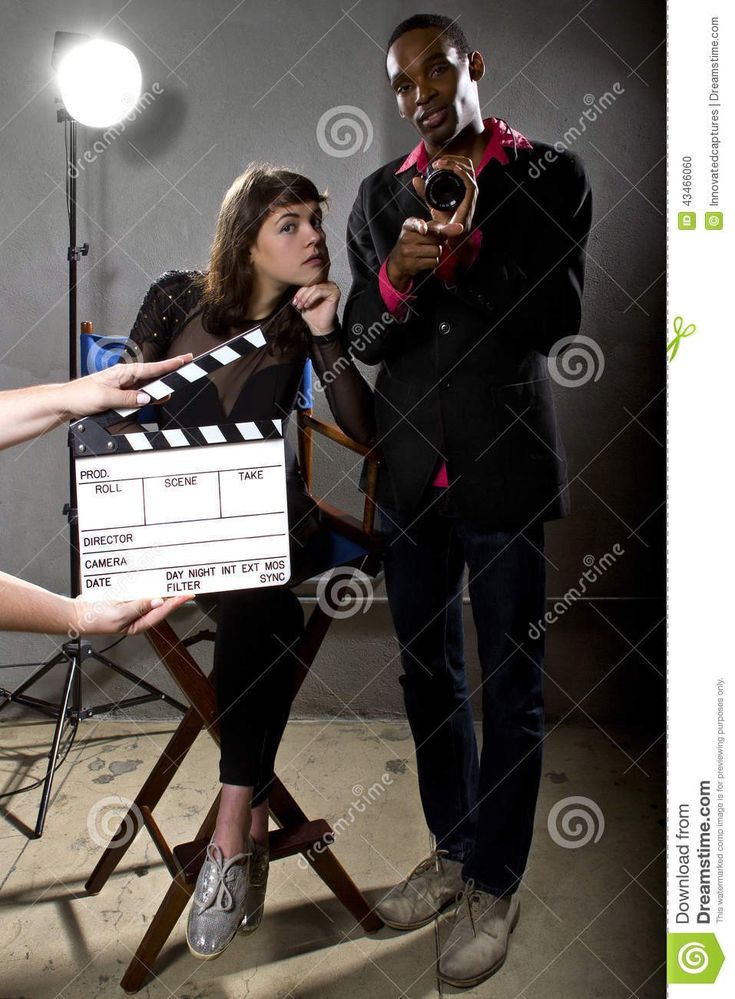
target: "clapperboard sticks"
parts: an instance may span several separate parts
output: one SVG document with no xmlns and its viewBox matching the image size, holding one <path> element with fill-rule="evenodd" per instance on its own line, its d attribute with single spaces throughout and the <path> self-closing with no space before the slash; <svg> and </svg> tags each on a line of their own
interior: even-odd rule
<svg viewBox="0 0 735 999">
<path fill-rule="evenodd" d="M 159 431 L 138 431 L 112 435 L 106 432 L 106 428 L 124 418 L 138 414 L 138 409 L 114 409 L 101 414 L 85 418 L 71 425 L 71 444 L 77 456 L 83 456 L 227 443 L 235 443 L 263 439 L 277 439 L 283 436 L 282 420 L 268 420 Z M 178 370 L 141 387 L 155 402 L 159 401 L 190 385 L 264 346 L 266 342 L 261 329 L 257 329 L 241 334 L 213 350 L 194 359 Z"/>
</svg>

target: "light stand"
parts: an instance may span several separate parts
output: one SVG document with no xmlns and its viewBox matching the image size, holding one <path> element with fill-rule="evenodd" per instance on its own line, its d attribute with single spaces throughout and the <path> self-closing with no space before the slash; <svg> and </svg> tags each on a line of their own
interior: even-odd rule
<svg viewBox="0 0 735 999">
<path fill-rule="evenodd" d="M 94 649 L 89 641 L 77 636 L 64 643 L 50 658 L 41 663 L 10 664 L 13 668 L 37 666 L 35 672 L 12 691 L 0 687 L 0 712 L 10 703 L 24 705 L 56 719 L 45 777 L 25 787 L 0 795 L 0 799 L 44 785 L 33 837 L 38 839 L 43 832 L 55 772 L 64 761 L 75 739 L 80 720 L 100 714 L 155 701 L 162 701 L 185 713 L 185 705 Z M 64 124 L 67 156 L 66 173 L 66 190 L 69 231 L 68 262 L 68 336 L 69 380 L 78 378 L 77 325 L 77 265 L 80 258 L 88 254 L 89 243 L 77 247 L 77 122 L 60 102 L 56 121 Z M 147 692 L 142 695 L 86 707 L 82 706 L 82 663 L 92 660 L 122 676 Z M 72 598 L 80 594 L 80 556 L 77 531 L 77 498 L 74 459 L 69 450 L 69 501 L 63 509 L 69 523 L 70 591 Z M 49 672 L 66 663 L 66 675 L 60 701 L 56 703 L 26 695 L 26 691 Z M 62 753 L 61 744 L 67 726 L 71 729 L 67 744 Z M 56 47 L 58 36 L 80 38 L 57 32 Z"/>
</svg>

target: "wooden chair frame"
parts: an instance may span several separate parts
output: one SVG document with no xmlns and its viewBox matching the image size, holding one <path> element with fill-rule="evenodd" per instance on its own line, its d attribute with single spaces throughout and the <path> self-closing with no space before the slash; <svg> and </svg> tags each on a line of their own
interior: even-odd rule
<svg viewBox="0 0 735 999">
<path fill-rule="evenodd" d="M 145 635 L 159 657 L 188 700 L 190 705 L 85 884 L 88 894 L 99 893 L 143 827 L 147 830 L 173 880 L 122 978 L 121 987 L 129 994 L 140 990 L 192 894 L 215 824 L 219 801 L 218 794 L 192 840 L 171 848 L 152 813 L 198 736 L 204 730 L 219 744 L 214 687 L 188 651 L 188 646 L 201 639 L 215 637 L 212 631 L 204 631 L 182 642 L 167 621 Z M 331 843 L 332 831 L 325 819 L 310 820 L 277 776 L 269 795 L 270 814 L 279 829 L 271 832 L 269 845 L 271 861 L 301 853 L 322 880 L 368 933 L 382 928 L 382 922 L 330 849 L 323 846 Z M 300 465 L 308 488 L 312 485 L 313 434 L 317 433 L 367 458 L 367 485 L 362 522 L 326 502 L 317 499 L 325 526 L 361 546 L 366 554 L 348 564 L 373 576 L 379 569 L 382 543 L 374 528 L 377 471 L 380 458 L 376 450 L 351 440 L 334 423 L 316 418 L 309 407 L 298 411 L 297 424 Z M 316 603 L 309 617 L 298 653 L 300 665 L 294 692 L 298 692 L 331 624 L 332 617 Z M 320 843 L 319 851 L 311 848 Z"/>
</svg>

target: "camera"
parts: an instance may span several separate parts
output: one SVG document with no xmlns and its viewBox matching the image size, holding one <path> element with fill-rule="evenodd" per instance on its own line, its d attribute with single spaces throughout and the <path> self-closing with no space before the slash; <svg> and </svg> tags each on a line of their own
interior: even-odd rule
<svg viewBox="0 0 735 999">
<path fill-rule="evenodd" d="M 464 199 L 466 191 L 465 184 L 459 175 L 451 170 L 444 168 L 433 168 L 431 164 L 427 168 L 425 179 L 425 200 L 430 207 L 442 211 L 454 211 Z"/>
</svg>

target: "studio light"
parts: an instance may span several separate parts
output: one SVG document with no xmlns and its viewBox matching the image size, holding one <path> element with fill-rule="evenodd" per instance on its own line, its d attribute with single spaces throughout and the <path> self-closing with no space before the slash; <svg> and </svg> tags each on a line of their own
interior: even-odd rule
<svg viewBox="0 0 735 999">
<path fill-rule="evenodd" d="M 77 180 L 80 174 L 80 161 L 77 157 L 77 137 L 79 125 L 106 129 L 118 124 L 135 110 L 141 92 L 142 76 L 138 61 L 131 51 L 122 45 L 73 32 L 57 31 L 54 36 L 51 64 L 56 72 L 60 98 L 56 97 L 56 120 L 64 129 L 65 188 L 69 240 L 65 256 L 68 272 L 68 334 L 69 380 L 78 378 L 77 263 L 90 252 L 88 242 L 77 244 Z M 64 761 L 73 743 L 81 720 L 110 710 L 154 700 L 167 699 L 182 711 L 187 710 L 142 678 L 137 677 L 93 647 L 90 641 L 70 631 L 69 638 L 44 663 L 20 664 L 37 666 L 35 672 L 12 691 L 2 691 L 0 709 L 11 703 L 24 705 L 56 720 L 44 777 L 7 793 L 19 793 L 43 787 L 39 809 L 33 836 L 38 839 L 43 833 L 55 773 Z M 121 675 L 147 693 L 106 704 L 87 707 L 81 703 L 83 663 L 101 665 Z M 77 499 L 75 469 L 69 459 L 69 501 L 64 507 L 69 526 L 70 595 L 75 598 L 80 592 L 80 558 L 77 527 Z M 24 692 L 58 665 L 65 668 L 64 685 L 58 702 L 30 696 Z"/>
<path fill-rule="evenodd" d="M 69 115 L 78 122 L 86 126 L 104 128 L 116 124 L 133 111 L 141 92 L 142 74 L 137 58 L 129 49 L 117 43 L 98 39 L 91 39 L 65 46 L 66 51 L 57 61 L 57 79 L 62 101 Z"/>
</svg>

